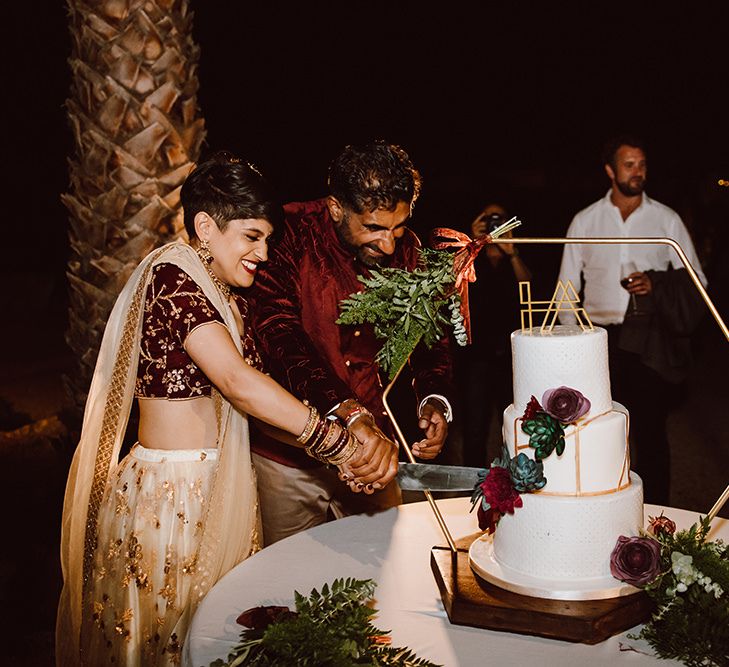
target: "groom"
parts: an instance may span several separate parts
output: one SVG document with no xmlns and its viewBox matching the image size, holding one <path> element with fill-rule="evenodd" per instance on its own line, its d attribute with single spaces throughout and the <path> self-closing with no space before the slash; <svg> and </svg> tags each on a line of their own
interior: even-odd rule
<svg viewBox="0 0 729 667">
<path fill-rule="evenodd" d="M 256 334 L 266 370 L 296 396 L 343 422 L 361 442 L 387 440 L 390 444 L 388 456 L 372 463 L 382 470 L 397 465 L 397 447 L 384 436 L 391 430 L 382 403 L 383 385 L 374 359 L 381 344 L 369 325 L 345 326 L 336 324 L 340 301 L 363 287 L 356 277 L 375 267 L 415 268 L 420 242 L 407 226 L 420 186 L 420 176 L 402 147 L 377 142 L 345 148 L 330 166 L 327 198 L 285 205 L 286 224 L 282 239 L 273 246 L 250 296 Z M 383 510 L 402 502 L 396 482 L 370 493 L 353 494 L 337 479 L 336 470 L 324 467 L 290 447 L 258 434 L 250 439 L 257 473 L 265 542 L 269 544 L 294 533 L 344 515 Z M 451 371 L 447 339 L 431 350 L 417 350 L 413 357 L 414 385 L 419 398 L 419 425 L 425 436 L 412 447 L 415 456 L 432 460 L 443 448 L 452 411 L 445 396 L 449 391 Z"/>
</svg>

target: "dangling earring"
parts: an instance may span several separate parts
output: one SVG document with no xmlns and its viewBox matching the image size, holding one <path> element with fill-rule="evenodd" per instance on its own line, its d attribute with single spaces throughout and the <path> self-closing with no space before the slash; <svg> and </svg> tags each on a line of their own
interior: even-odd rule
<svg viewBox="0 0 729 667">
<path fill-rule="evenodd" d="M 210 251 L 208 243 L 206 240 L 201 240 L 196 250 L 197 253 L 203 262 L 206 266 L 210 265 L 214 259 Z"/>
</svg>

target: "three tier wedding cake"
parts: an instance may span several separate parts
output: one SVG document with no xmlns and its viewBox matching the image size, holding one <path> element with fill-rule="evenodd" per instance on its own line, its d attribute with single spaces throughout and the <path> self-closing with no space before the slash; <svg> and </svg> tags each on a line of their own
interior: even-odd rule
<svg viewBox="0 0 729 667">
<path fill-rule="evenodd" d="M 510 470 L 519 496 L 512 510 L 496 514 L 496 530 L 473 543 L 470 553 L 471 566 L 480 576 L 500 586 L 524 594 L 553 599 L 597 599 L 629 594 L 636 590 L 611 577 L 609 562 L 611 552 L 619 535 L 637 535 L 643 524 L 643 499 L 641 479 L 629 470 L 629 411 L 611 398 L 606 331 L 598 327 L 585 329 L 575 326 L 555 326 L 551 331 L 521 330 L 511 334 L 513 369 L 513 402 L 504 412 L 503 432 L 505 451 L 500 464 Z M 528 482 L 519 482 L 524 470 L 528 470 Z"/>
</svg>

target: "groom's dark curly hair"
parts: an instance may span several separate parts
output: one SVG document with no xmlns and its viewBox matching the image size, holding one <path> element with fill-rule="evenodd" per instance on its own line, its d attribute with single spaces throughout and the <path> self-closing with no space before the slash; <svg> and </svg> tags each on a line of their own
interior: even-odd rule
<svg viewBox="0 0 729 667">
<path fill-rule="evenodd" d="M 328 183 L 330 194 L 344 206 L 359 214 L 380 209 L 391 211 L 401 202 L 406 202 L 411 208 L 419 194 L 421 186 L 421 176 L 415 168 L 406 152 L 399 146 L 379 140 L 368 144 L 346 146 L 330 165 L 328 175 Z"/>
</svg>

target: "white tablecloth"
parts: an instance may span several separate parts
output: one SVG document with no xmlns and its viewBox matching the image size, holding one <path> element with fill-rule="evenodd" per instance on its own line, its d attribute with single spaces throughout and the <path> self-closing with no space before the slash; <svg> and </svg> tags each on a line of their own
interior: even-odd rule
<svg viewBox="0 0 729 667">
<path fill-rule="evenodd" d="M 545 666 L 588 665 L 592 667 L 622 665 L 679 665 L 672 661 L 659 661 L 653 657 L 647 644 L 628 639 L 627 632 L 593 646 L 454 625 L 449 621 L 430 567 L 430 550 L 433 545 L 446 543 L 428 503 L 421 502 L 403 505 L 375 516 L 355 516 L 328 523 L 290 537 L 265 549 L 238 565 L 215 585 L 198 608 L 187 639 L 184 664 L 188 667 L 207 667 L 214 659 L 226 657 L 242 630 L 234 620 L 243 610 L 260 605 L 284 605 L 294 609 L 293 590 L 305 594 L 337 578 L 350 577 L 376 580 L 375 604 L 379 614 L 372 620 L 377 628 L 390 630 L 394 646 L 408 646 L 419 656 L 449 667 L 503 665 Z M 466 497 L 437 501 L 454 539 L 476 533 L 478 529 L 475 513 L 469 514 L 470 503 Z M 664 511 L 683 529 L 698 520 L 698 513 L 670 508 Z M 710 538 L 729 540 L 729 522 L 715 518 Z M 646 505 L 645 517 L 659 515 L 662 508 Z"/>
</svg>

